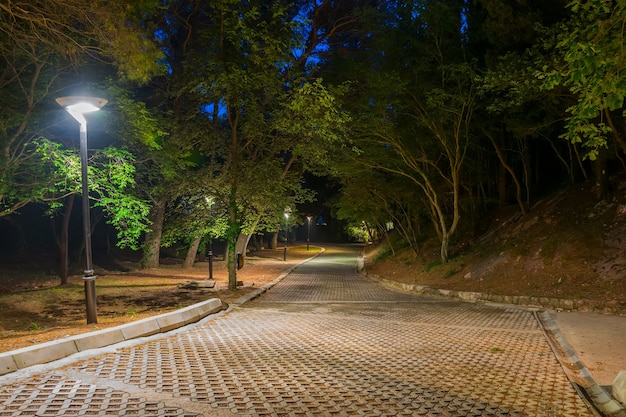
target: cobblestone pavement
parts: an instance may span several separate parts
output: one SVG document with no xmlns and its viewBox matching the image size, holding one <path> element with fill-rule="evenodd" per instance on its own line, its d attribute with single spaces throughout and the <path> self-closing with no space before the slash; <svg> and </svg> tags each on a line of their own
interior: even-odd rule
<svg viewBox="0 0 626 417">
<path fill-rule="evenodd" d="M 281 416 L 515 416 L 568 417 L 593 415 L 569 383 L 532 312 L 521 309 L 421 298 L 388 290 L 356 272 L 356 249 L 334 250 L 302 266 L 262 296 L 184 331 L 106 353 L 69 365 L 26 376 L 0 377 L 0 416 L 14 416 Z"/>
</svg>

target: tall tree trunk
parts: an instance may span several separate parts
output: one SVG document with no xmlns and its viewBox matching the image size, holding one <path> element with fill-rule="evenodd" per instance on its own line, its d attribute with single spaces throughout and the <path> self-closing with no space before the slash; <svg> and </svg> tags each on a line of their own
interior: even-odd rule
<svg viewBox="0 0 626 417">
<path fill-rule="evenodd" d="M 143 247 L 142 268 L 159 268 L 159 259 L 160 253 L 162 232 L 166 205 L 166 199 L 162 196 L 153 206 L 151 211 L 150 218 L 152 222 L 151 231 L 146 233 Z"/>
<path fill-rule="evenodd" d="M 230 229 L 227 245 L 227 260 L 228 282 L 228 288 L 231 290 L 237 290 L 237 241 L 239 234 L 239 226 L 237 220 L 237 212 L 236 201 L 231 201 L 229 209 L 230 213 L 229 217 Z"/>
<path fill-rule="evenodd" d="M 236 251 L 242 255 L 245 258 L 248 245 L 252 235 L 256 229 L 259 222 L 262 216 L 262 215 L 258 214 L 254 220 L 250 228 L 253 232 L 249 234 L 242 233 L 238 236 L 236 246 Z"/>
<path fill-rule="evenodd" d="M 524 215 L 528 214 L 528 201 L 525 202 L 522 197 L 522 186 L 513 169 L 508 163 L 506 159 L 506 156 L 493 137 L 485 131 L 483 131 L 493 145 L 500 162 L 500 180 L 498 185 L 500 197 L 500 204 L 502 204 L 506 198 L 506 174 L 502 171 L 504 170 L 509 173 L 515 186 L 516 194 L 516 200 L 521 210 Z"/>
<path fill-rule="evenodd" d="M 262 238 L 257 234 L 253 234 L 255 235 L 252 235 L 252 243 L 255 250 L 257 252 L 262 250 L 263 244 Z"/>
<path fill-rule="evenodd" d="M 248 245 L 251 238 L 252 234 L 250 234 L 240 233 L 237 239 L 236 246 L 236 253 L 240 253 L 242 255 L 241 256 L 245 257 Z"/>
<path fill-rule="evenodd" d="M 277 231 L 272 233 L 268 243 L 269 249 L 276 249 L 278 246 L 278 238 L 279 232 Z"/>
<path fill-rule="evenodd" d="M 71 194 L 65 199 L 64 211 L 61 226 L 60 238 L 58 243 L 59 257 L 59 267 L 60 285 L 68 285 L 69 269 L 69 226 L 73 205 L 75 198 L 75 194 Z"/>
<path fill-rule="evenodd" d="M 183 263 L 183 268 L 192 268 L 194 265 L 196 257 L 201 240 L 201 236 L 195 238 L 191 243 L 188 249 L 185 259 Z"/>
<path fill-rule="evenodd" d="M 441 259 L 442 263 L 447 263 L 449 259 L 449 246 L 450 238 L 449 234 L 445 233 L 444 234 L 441 239 L 441 247 L 440 251 Z"/>
<path fill-rule="evenodd" d="M 377 240 L 374 235 L 372 229 L 368 223 L 364 221 L 363 223 L 370 240 L 372 243 L 376 243 L 377 241 Z"/>
<path fill-rule="evenodd" d="M 396 255 L 395 249 L 390 238 L 390 236 L 385 224 L 380 224 L 379 222 L 378 228 L 384 236 L 385 239 L 391 252 L 393 257 L 397 256 Z"/>
<path fill-rule="evenodd" d="M 226 257 L 227 261 L 228 281 L 228 289 L 233 290 L 237 290 L 237 243 L 241 234 L 241 225 L 239 221 L 239 217 L 237 197 L 238 187 L 238 146 L 237 125 L 236 121 L 230 121 L 230 115 L 231 113 L 229 109 L 229 121 L 231 125 L 231 151 L 232 155 L 231 159 L 230 176 L 230 189 L 228 207 L 228 216 L 227 249 Z"/>
</svg>

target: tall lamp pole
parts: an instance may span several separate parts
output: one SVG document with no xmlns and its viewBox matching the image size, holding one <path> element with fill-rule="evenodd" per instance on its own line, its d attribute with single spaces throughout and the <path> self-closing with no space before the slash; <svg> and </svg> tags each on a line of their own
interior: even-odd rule
<svg viewBox="0 0 626 417">
<path fill-rule="evenodd" d="M 284 251 L 284 261 L 288 260 L 287 259 L 287 250 L 288 230 L 288 222 L 291 211 L 290 207 L 286 207 L 284 211 L 285 221 L 285 226 L 286 224 L 285 230 L 286 236 L 285 234 Z"/>
<path fill-rule="evenodd" d="M 310 229 L 312 217 L 311 215 L 307 216 L 307 251 L 309 250 L 310 238 Z"/>
<path fill-rule="evenodd" d="M 213 280 L 213 262 L 212 239 L 212 234 L 210 230 L 209 229 L 208 252 L 208 256 L 209 276 L 209 280 Z M 205 197 L 205 200 L 209 206 L 209 212 L 211 219 L 212 217 L 212 211 L 213 199 L 210 197 Z"/>
<path fill-rule="evenodd" d="M 66 110 L 80 125 L 80 148 L 82 191 L 82 203 L 83 227 L 86 262 L 86 267 L 83 278 L 84 282 L 86 306 L 87 324 L 97 323 L 95 281 L 96 277 L 94 274 L 92 260 L 91 234 L 89 200 L 88 177 L 87 166 L 88 168 L 87 147 L 87 122 L 84 115 L 101 109 L 108 101 L 103 98 L 84 96 L 67 96 L 57 98 L 56 102 Z"/>
</svg>

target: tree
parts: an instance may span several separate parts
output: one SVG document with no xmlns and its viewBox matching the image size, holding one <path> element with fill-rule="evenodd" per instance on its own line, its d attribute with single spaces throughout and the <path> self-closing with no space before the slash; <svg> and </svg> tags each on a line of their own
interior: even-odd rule
<svg viewBox="0 0 626 417">
<path fill-rule="evenodd" d="M 130 153 L 114 148 L 108 148 L 91 154 L 89 160 L 88 173 L 90 196 L 94 202 L 94 207 L 102 209 L 108 222 L 117 230 L 117 246 L 137 249 L 140 236 L 147 231 L 149 225 L 145 220 L 150 206 L 128 191 L 135 186 L 133 157 Z M 47 201 L 50 206 L 50 213 L 64 206 L 63 198 L 71 197 L 68 202 L 73 203 L 73 196 L 81 193 L 81 166 L 78 152 L 74 149 L 64 149 L 60 143 L 53 142 L 42 138 L 35 143 L 36 152 L 40 154 L 40 161 L 45 165 L 53 167 L 52 171 L 56 173 L 54 182 L 50 182 L 49 199 L 42 195 L 42 201 Z M 67 238 L 64 238 L 59 246 L 61 263 L 60 272 L 61 284 L 67 284 Z M 66 210 L 61 235 L 67 237 L 67 230 L 71 209 Z"/>
<path fill-rule="evenodd" d="M 606 2 L 596 0 L 575 0 L 567 4 L 572 16 L 547 32 L 542 46 L 546 48 L 555 48 L 554 60 L 538 69 L 537 76 L 544 81 L 544 88 L 551 89 L 562 86 L 568 89 L 577 101 L 566 110 L 568 114 L 566 132 L 563 136 L 574 143 L 582 143 L 587 151 L 587 156 L 593 160 L 598 156 L 600 149 L 607 146 L 608 135 L 626 153 L 626 141 L 623 136 L 624 98 L 626 94 L 626 79 L 623 75 L 626 64 L 623 39 L 624 29 L 623 24 L 626 17 L 626 1 Z"/>
<path fill-rule="evenodd" d="M 536 75 L 542 82 L 545 90 L 564 90 L 574 98 L 567 109 L 565 132 L 560 136 L 575 144 L 582 145 L 585 156 L 593 162 L 596 186 L 596 196 L 600 199 L 608 196 L 609 188 L 607 161 L 610 156 L 626 153 L 624 100 L 626 96 L 626 79 L 623 74 L 626 64 L 624 57 L 623 24 L 626 17 L 626 3 L 622 1 L 606 2 L 595 0 L 575 0 L 567 3 L 571 16 L 566 20 L 546 30 L 543 42 L 537 46 L 539 60 Z"/>
<path fill-rule="evenodd" d="M 329 155 L 327 145 L 341 136 L 342 118 L 331 93 L 321 82 L 311 83 L 301 74 L 307 58 L 314 50 L 302 48 L 301 23 L 298 8 L 276 2 L 244 3 L 232 1 L 218 3 L 173 4 L 168 13 L 167 25 L 161 26 L 171 70 L 162 93 L 167 99 L 173 122 L 169 137 L 182 149 L 192 149 L 195 166 L 192 171 L 198 180 L 172 187 L 179 196 L 192 196 L 197 199 L 204 190 L 214 190 L 216 182 L 229 191 L 221 203 L 228 211 L 228 248 L 229 284 L 232 289 L 236 286 L 236 252 L 244 253 L 250 236 L 262 223 L 273 228 L 272 218 L 287 205 L 310 197 L 301 187 L 299 177 L 307 166 L 320 166 Z M 210 193 L 219 199 L 224 193 Z"/>
<path fill-rule="evenodd" d="M 342 189 L 337 215 L 339 219 L 349 220 L 356 224 L 366 225 L 367 230 L 372 228 L 385 238 L 391 250 L 395 253 L 393 246 L 389 237 L 389 230 L 395 230 L 416 256 L 420 254 L 419 243 L 423 238 L 421 227 L 423 219 L 427 218 L 425 210 L 427 206 L 424 196 L 420 194 L 420 190 L 407 181 L 404 177 L 391 174 L 383 170 L 359 170 L 357 163 L 351 173 L 344 172 Z"/>
<path fill-rule="evenodd" d="M 388 4 L 387 13 L 381 16 L 375 34 L 361 57 L 364 62 L 349 57 L 368 70 L 369 74 L 358 71 L 361 90 L 357 98 L 350 97 L 357 105 L 349 105 L 358 117 L 352 131 L 358 132 L 355 144 L 362 152 L 356 155 L 355 160 L 371 168 L 403 177 L 412 182 L 428 204 L 428 212 L 441 243 L 441 260 L 448 261 L 450 240 L 456 231 L 460 221 L 464 164 L 472 138 L 472 119 L 476 101 L 475 65 L 465 57 L 466 47 L 462 19 L 465 3 L 461 1 L 397 3 Z M 355 63 L 345 62 L 351 66 Z"/>
<path fill-rule="evenodd" d="M 180 185 L 193 162 L 190 158 L 190 143 L 177 140 L 178 135 L 184 136 L 187 130 L 176 131 L 177 123 L 170 118 L 171 113 L 168 108 L 148 107 L 147 103 L 137 100 L 137 91 L 129 89 L 110 88 L 110 92 L 114 95 L 118 119 L 114 127 L 121 142 L 136 156 L 137 184 L 136 195 L 150 202 L 151 209 L 147 217 L 152 225 L 144 236 L 142 262 L 143 268 L 158 268 L 160 249 L 162 245 L 162 236 L 167 206 L 182 194 Z"/>
<path fill-rule="evenodd" d="M 551 186 L 550 181 L 555 180 L 561 181 L 564 172 L 574 183 L 580 163 L 577 148 L 559 139 L 566 97 L 557 92 L 544 91 L 535 77 L 538 48 L 543 35 L 542 26 L 547 27 L 554 25 L 565 17 L 564 0 L 552 0 L 541 2 L 528 2 L 479 0 L 484 16 L 484 24 L 476 24 L 481 28 L 485 40 L 482 51 L 485 69 L 480 81 L 480 129 L 488 140 L 482 145 L 497 157 L 493 177 L 497 178 L 498 201 L 501 206 L 516 201 L 523 215 L 528 212 L 533 200 Z"/>
<path fill-rule="evenodd" d="M 43 0 L 38 2 L 16 1 L 0 4 L 0 104 L 3 109 L 0 122 L 0 216 L 9 215 L 30 202 L 40 200 L 54 174 L 29 176 L 29 172 L 40 172 L 35 168 L 43 161 L 36 161 L 32 141 L 45 133 L 50 124 L 46 113 L 51 103 L 50 96 L 57 94 L 60 88 L 75 81 L 75 74 L 78 69 L 94 63 L 117 65 L 121 76 L 133 80 L 143 81 L 157 70 L 157 63 L 160 53 L 145 35 L 139 16 L 149 13 L 158 4 L 149 2 L 101 1 L 91 2 Z"/>
</svg>

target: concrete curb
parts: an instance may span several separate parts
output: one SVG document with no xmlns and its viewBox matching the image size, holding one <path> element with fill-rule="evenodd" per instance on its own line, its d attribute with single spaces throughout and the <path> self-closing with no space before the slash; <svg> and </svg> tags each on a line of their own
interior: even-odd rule
<svg viewBox="0 0 626 417">
<path fill-rule="evenodd" d="M 220 299 L 215 298 L 164 314 L 101 330 L 73 336 L 16 350 L 0 353 L 0 376 L 35 365 L 42 364 L 65 358 L 71 355 L 88 350 L 100 348 L 129 340 L 167 332 L 201 320 L 209 315 L 222 311 L 226 308 Z M 259 296 L 283 279 L 297 267 L 315 258 L 324 253 L 326 249 L 322 248 L 317 254 L 301 262 L 290 267 L 277 278 L 268 284 L 236 300 L 228 307 L 227 311 Z"/>
<path fill-rule="evenodd" d="M 546 311 L 540 311 L 535 313 L 537 320 L 542 326 L 549 342 L 556 355 L 559 359 L 566 374 L 576 389 L 582 394 L 581 396 L 589 402 L 603 415 L 614 417 L 626 417 L 626 408 L 595 382 L 589 371 L 582 362 L 573 348 L 568 342 L 549 313 Z"/>
<path fill-rule="evenodd" d="M 51 362 L 84 351 L 107 346 L 129 340 L 165 332 L 196 322 L 209 315 L 220 311 L 224 309 L 221 299 L 214 298 L 175 311 L 110 328 L 78 335 L 11 351 L 0 353 L 0 375 L 6 374 L 35 365 Z"/>
<path fill-rule="evenodd" d="M 560 330 L 548 312 L 544 311 L 537 311 L 535 316 L 545 333 L 548 341 L 568 377 L 581 396 L 599 416 L 616 417 L 626 417 L 626 407 L 596 383 L 589 371 L 578 357 L 574 350 L 562 334 Z M 421 295 L 451 298 L 469 302 L 475 302 L 480 301 L 501 304 L 517 305 L 539 309 L 544 307 L 565 310 L 589 311 L 606 313 L 614 311 L 615 304 L 609 302 L 603 305 L 601 309 L 596 308 L 599 304 L 588 305 L 588 300 L 574 300 L 520 296 L 503 296 L 484 293 L 440 289 L 421 285 L 400 283 L 371 274 L 366 275 L 392 288 L 408 292 L 414 292 Z"/>
</svg>

